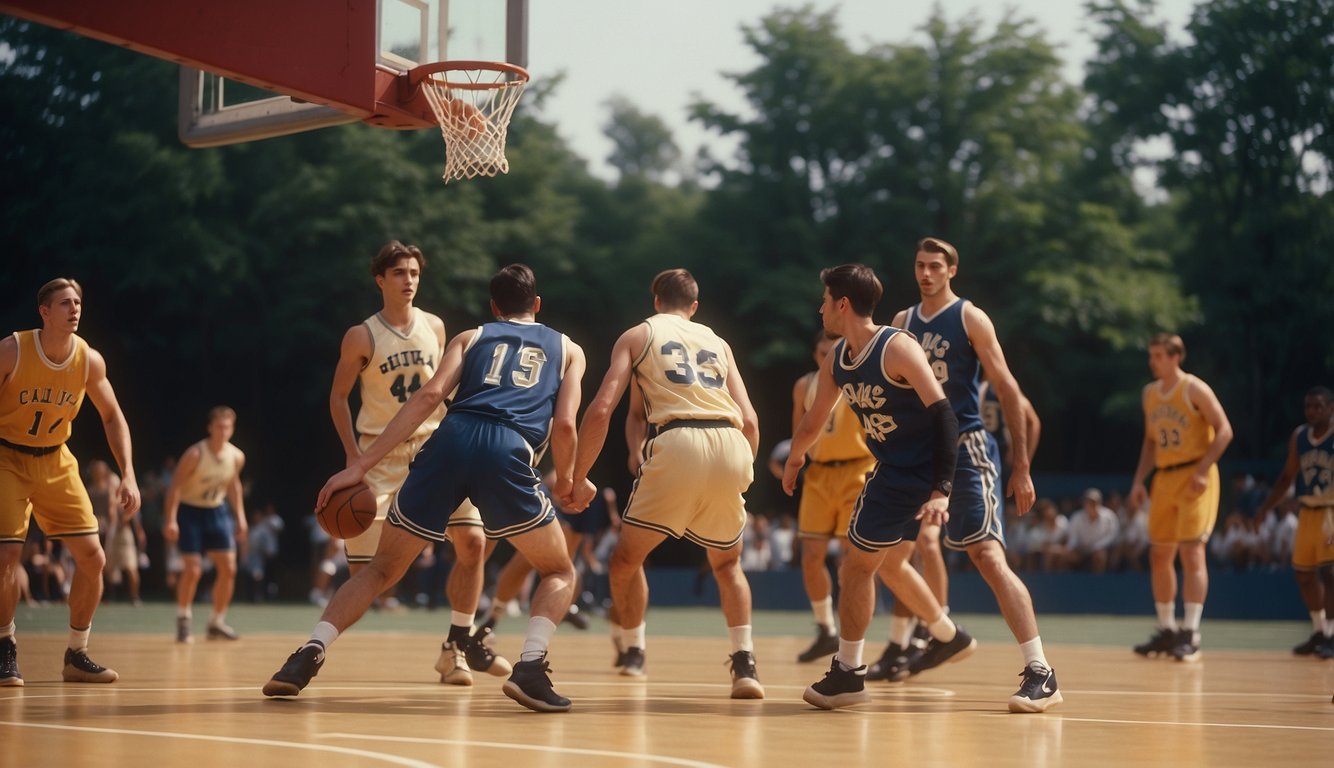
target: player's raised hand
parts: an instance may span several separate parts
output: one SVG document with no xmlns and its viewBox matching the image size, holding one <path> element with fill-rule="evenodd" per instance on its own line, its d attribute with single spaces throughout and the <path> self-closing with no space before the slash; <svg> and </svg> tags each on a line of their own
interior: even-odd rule
<svg viewBox="0 0 1334 768">
<path fill-rule="evenodd" d="M 322 509 L 327 503 L 329 498 L 335 491 L 352 486 L 362 481 L 365 472 L 355 465 L 349 467 L 330 477 L 318 493 L 315 507 L 315 511 Z"/>
</svg>

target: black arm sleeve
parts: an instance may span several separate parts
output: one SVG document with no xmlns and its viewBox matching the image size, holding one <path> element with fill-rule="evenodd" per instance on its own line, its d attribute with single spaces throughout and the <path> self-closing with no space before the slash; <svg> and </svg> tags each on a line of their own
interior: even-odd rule
<svg viewBox="0 0 1334 768">
<path fill-rule="evenodd" d="M 952 483 L 955 474 L 958 454 L 958 425 L 957 418 L 948 400 L 942 399 L 927 407 L 927 411 L 931 418 L 933 432 L 934 464 L 933 488 L 944 482 Z"/>
</svg>

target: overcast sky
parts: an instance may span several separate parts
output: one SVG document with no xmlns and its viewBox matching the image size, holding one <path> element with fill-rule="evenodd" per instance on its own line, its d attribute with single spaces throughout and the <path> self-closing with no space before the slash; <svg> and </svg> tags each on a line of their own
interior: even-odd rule
<svg viewBox="0 0 1334 768">
<path fill-rule="evenodd" d="M 644 0 L 530 0 L 529 69 L 535 81 L 563 70 L 567 75 L 545 115 L 598 175 L 609 177 L 613 174 L 604 161 L 612 148 L 601 132 L 607 117 L 606 100 L 617 93 L 626 96 L 642 111 L 665 120 L 687 159 L 706 141 L 721 147 L 710 134 L 687 120 L 687 105 L 698 95 L 729 110 L 742 110 L 745 101 L 721 73 L 749 71 L 759 60 L 742 40 L 741 26 L 751 26 L 774 9 L 810 5 L 821 11 L 835 7 L 842 37 L 858 51 L 873 43 L 923 41 L 920 27 L 931 14 L 932 3 L 895 0 L 809 0 L 805 3 L 768 0 L 673 0 L 667 3 Z M 1067 60 L 1065 75 L 1074 83 L 1082 79 L 1083 63 L 1094 51 L 1087 33 L 1082 0 L 1010 0 L 1004 3 L 975 0 L 938 0 L 952 24 L 975 12 L 992 25 L 1008 6 L 1037 21 Z M 1167 22 L 1173 37 L 1180 37 L 1195 0 L 1158 0 L 1157 17 Z"/>
</svg>

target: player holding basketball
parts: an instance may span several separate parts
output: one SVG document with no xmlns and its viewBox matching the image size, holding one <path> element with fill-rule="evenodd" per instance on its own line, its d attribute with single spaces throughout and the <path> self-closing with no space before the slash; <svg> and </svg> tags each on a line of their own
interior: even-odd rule
<svg viewBox="0 0 1334 768">
<path fill-rule="evenodd" d="M 446 328 L 440 317 L 413 306 L 426 260 L 419 248 L 393 240 L 385 244 L 371 261 L 370 272 L 382 296 L 382 309 L 345 333 L 330 392 L 330 413 L 350 468 L 412 395 L 435 374 L 445 346 Z M 477 508 L 466 498 L 451 515 L 446 533 L 455 550 L 456 561 L 449 574 L 446 589 L 451 608 L 451 625 L 436 665 L 442 683 L 471 686 L 473 669 L 503 676 L 512 670 L 509 662 L 493 653 L 483 642 L 486 633 L 473 634 L 473 623 L 483 585 L 486 544 Z M 409 465 L 439 424 L 446 410 L 443 404 L 423 421 L 416 431 L 367 471 L 365 481 L 377 499 L 376 519 L 368 530 L 344 543 L 350 571 L 353 575 L 372 559 L 393 497 L 407 477 Z M 348 400 L 354 384 L 358 385 L 361 404 L 354 429 Z"/>
<path fill-rule="evenodd" d="M 1149 504 L 1149 524 L 1151 580 L 1159 628 L 1148 642 L 1134 647 L 1135 653 L 1145 657 L 1171 655 L 1178 661 L 1196 661 L 1200 652 L 1200 622 L 1209 583 L 1205 546 L 1217 518 L 1221 483 L 1216 463 L 1233 437 L 1231 425 L 1213 390 L 1202 380 L 1181 370 L 1186 350 L 1179 336 L 1160 332 L 1149 341 L 1149 366 L 1155 380 L 1143 388 L 1142 403 L 1145 419 L 1145 435 L 1129 498 L 1132 509 Z M 1174 612 L 1177 587 L 1175 562 L 1179 553 L 1182 570 L 1183 621 L 1178 628 Z M 1146 492 L 1144 480 L 1152 469 L 1154 475 L 1151 494 Z"/>
<path fill-rule="evenodd" d="M 814 400 L 793 434 L 791 453 L 784 467 L 783 489 L 791 495 L 808 452 L 842 395 L 856 413 L 877 463 L 855 505 L 848 531 L 849 548 L 839 569 L 840 646 L 824 679 L 807 688 L 802 698 L 815 707 L 833 709 L 869 701 L 865 688 L 864 635 L 873 615 L 877 570 L 914 613 L 927 618 L 938 663 L 967 657 L 977 643 L 948 617 L 910 561 L 920 524 L 948 519 L 948 500 L 956 459 L 957 424 L 953 412 L 911 334 L 874 323 L 871 316 L 882 294 L 882 285 L 869 266 L 850 264 L 821 271 L 824 292 L 820 311 L 825 331 L 842 338 L 820 364 Z"/>
<path fill-rule="evenodd" d="M 177 642 L 191 643 L 192 604 L 202 573 L 202 555 L 206 553 L 216 570 L 207 635 L 209 640 L 237 640 L 240 636 L 224 621 L 234 593 L 237 567 L 236 548 L 245 543 L 248 531 L 240 475 L 245 463 L 245 454 L 230 442 L 235 430 L 236 414 L 229 406 L 219 406 L 210 410 L 207 424 L 208 437 L 190 446 L 180 458 L 165 497 L 163 537 L 169 543 L 176 543 L 181 554 L 183 567 L 177 582 Z"/>
<path fill-rule="evenodd" d="M 669 536 L 687 539 L 705 549 L 718 585 L 731 643 L 732 698 L 763 698 L 764 691 L 756 675 L 752 638 L 750 585 L 740 567 L 741 539 L 745 524 L 744 494 L 753 480 L 753 464 L 759 440 L 757 419 L 729 345 L 708 328 L 691 320 L 698 307 L 698 284 L 686 269 L 661 271 L 651 283 L 656 314 L 622 334 L 613 347 L 609 368 L 582 421 L 574 481 L 589 493 L 578 499 L 582 507 L 591 498 L 593 485 L 585 480 L 606 439 L 610 416 L 632 378 L 641 395 L 646 422 L 652 429 L 633 491 L 623 515 L 621 533 L 610 563 L 610 584 L 621 632 L 619 661 L 623 675 L 641 676 L 644 672 L 648 586 L 642 567 L 649 553 Z"/>
<path fill-rule="evenodd" d="M 854 505 L 865 484 L 867 474 L 874 468 L 875 459 L 867 447 L 861 425 L 849 405 L 840 397 L 809 451 L 809 463 L 802 484 L 798 521 L 803 582 L 817 622 L 817 636 L 813 644 L 798 656 L 798 662 L 809 662 L 836 652 L 839 647 L 832 595 L 832 582 L 825 562 L 831 538 L 838 538 L 840 552 L 845 550 L 848 527 Z M 793 386 L 793 434 L 815 399 L 819 370 L 801 376 Z M 816 337 L 813 355 L 818 368 L 838 340 L 822 329 Z"/>
<path fill-rule="evenodd" d="M 548 644 L 573 597 L 573 567 L 550 500 L 542 491 L 534 462 L 549 442 L 557 475 L 555 494 L 570 501 L 576 445 L 576 417 L 585 362 L 581 348 L 563 335 L 534 321 L 541 304 L 532 270 L 515 263 L 504 268 L 491 279 L 491 309 L 497 320 L 458 335 L 449 343 L 436 373 L 411 397 L 349 467 L 330 478 L 320 492 L 316 507 L 323 507 L 333 491 L 356 484 L 388 453 L 408 439 L 457 387 L 450 410 L 415 459 L 393 503 L 373 559 L 337 591 L 311 635 L 262 689 L 266 696 L 294 696 L 306 686 L 324 663 L 326 649 L 365 612 L 377 595 L 399 580 L 429 541 L 444 541 L 451 511 L 469 497 L 478 505 L 487 537 L 505 538 L 534 565 L 541 579 L 531 602 L 531 617 L 522 653 L 502 691 L 525 707 L 542 712 L 568 711 L 571 702 L 553 691 L 546 659 Z"/>
<path fill-rule="evenodd" d="M 0 686 L 23 686 L 23 680 L 18 668 L 15 618 L 19 596 L 17 573 L 30 518 L 34 516 L 47 537 L 61 540 L 75 559 L 76 567 L 68 597 L 70 629 L 62 676 L 66 682 L 111 683 L 119 676 L 91 660 L 87 652 L 92 619 L 102 595 L 105 557 L 88 493 L 79 475 L 77 461 L 65 444 L 86 393 L 98 410 L 111 451 L 122 473 L 118 498 L 127 516 L 137 513 L 141 497 L 133 469 L 130 432 L 107 375 L 105 358 L 76 334 L 82 315 L 82 287 L 72 279 L 58 278 L 43 285 L 36 296 L 42 328 L 17 332 L 0 340 Z"/>
<path fill-rule="evenodd" d="M 1257 510 L 1257 519 L 1263 519 L 1296 484 L 1295 493 L 1300 509 L 1292 554 L 1292 564 L 1301 595 L 1310 615 L 1314 631 L 1306 641 L 1293 649 L 1294 654 L 1302 656 L 1314 655 L 1323 659 L 1334 658 L 1334 395 L 1327 387 L 1317 386 L 1310 389 L 1304 396 L 1305 424 L 1295 429 L 1289 439 L 1287 460 L 1269 495 Z"/>
</svg>

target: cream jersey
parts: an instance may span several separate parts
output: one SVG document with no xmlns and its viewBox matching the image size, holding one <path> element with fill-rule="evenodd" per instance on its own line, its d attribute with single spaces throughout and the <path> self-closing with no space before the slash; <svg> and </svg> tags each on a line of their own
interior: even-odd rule
<svg viewBox="0 0 1334 768">
<path fill-rule="evenodd" d="M 225 444 L 220 453 L 214 454 L 205 438 L 194 446 L 199 449 L 200 459 L 193 473 L 180 483 L 180 499 L 182 503 L 195 507 L 208 509 L 217 507 L 223 503 L 228 486 L 239 471 L 242 454 L 240 450 L 230 443 Z"/>
<path fill-rule="evenodd" d="M 841 392 L 831 413 L 808 452 L 809 457 L 816 462 L 827 462 L 844 461 L 870 457 L 870 452 L 866 445 L 864 429 Z M 806 375 L 805 408 L 809 411 L 813 404 L 816 396 L 818 371 Z"/>
<path fill-rule="evenodd" d="M 70 436 L 73 422 L 79 411 L 85 395 L 89 362 L 88 345 L 79 336 L 73 336 L 73 352 L 64 361 L 54 362 L 46 357 L 39 343 L 40 329 L 13 333 L 18 346 L 16 365 L 7 381 L 0 388 L 0 438 L 10 443 L 36 448 L 46 448 L 63 444 Z"/>
<path fill-rule="evenodd" d="M 359 434 L 374 436 L 381 434 L 391 419 L 415 392 L 434 375 L 441 355 L 439 338 L 432 329 L 426 313 L 414 307 L 412 311 L 412 320 L 406 331 L 402 332 L 392 326 L 378 312 L 363 323 L 370 333 L 372 348 L 367 364 L 359 374 L 361 404 L 355 426 Z M 413 437 L 426 437 L 436 430 L 446 410 L 442 405 L 419 426 Z"/>
<path fill-rule="evenodd" d="M 727 420 L 740 429 L 742 422 L 741 411 L 726 388 L 729 365 L 725 344 L 710 328 L 674 314 L 658 314 L 645 319 L 649 334 L 644 350 L 633 365 L 636 383 L 640 389 L 649 423 L 658 426 L 677 420 Z"/>
<path fill-rule="evenodd" d="M 1193 375 L 1182 373 L 1178 382 L 1168 392 L 1163 392 L 1159 382 L 1153 382 L 1144 389 L 1143 404 L 1149 436 L 1155 441 L 1155 466 L 1160 469 L 1195 462 L 1203 456 L 1214 439 L 1215 431 L 1189 399 L 1188 390 L 1198 380 Z"/>
</svg>

